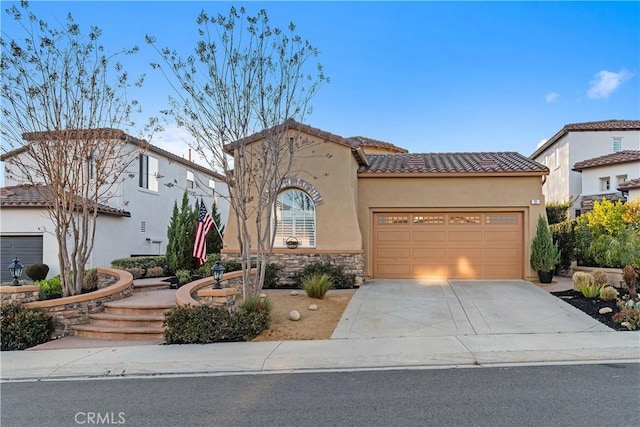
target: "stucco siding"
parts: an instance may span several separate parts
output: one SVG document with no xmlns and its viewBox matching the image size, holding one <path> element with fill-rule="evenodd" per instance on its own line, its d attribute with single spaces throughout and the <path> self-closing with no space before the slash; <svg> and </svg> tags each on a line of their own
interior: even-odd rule
<svg viewBox="0 0 640 427">
<path fill-rule="evenodd" d="M 616 192 L 619 185 L 618 177 L 626 176 L 626 180 L 640 178 L 640 162 L 626 163 L 594 168 L 589 168 L 582 171 L 582 181 L 583 195 L 589 195 L 608 194 Z M 601 178 L 609 178 L 610 186 L 609 191 L 601 187 Z"/>
<path fill-rule="evenodd" d="M 317 191 L 322 199 L 322 203 L 316 204 L 316 245 L 313 249 L 322 251 L 362 250 L 362 239 L 358 225 L 358 220 L 356 206 L 357 177 L 356 173 L 357 165 L 349 147 L 333 143 L 328 143 L 316 137 L 308 137 L 305 148 L 300 151 L 292 169 L 292 178 L 299 178 L 311 184 Z M 224 251 L 228 253 L 240 252 L 237 236 L 237 219 L 234 212 L 230 212 L 224 242 Z M 255 215 L 247 220 L 252 230 L 255 228 Z M 255 249 L 255 240 L 252 245 Z"/>
</svg>

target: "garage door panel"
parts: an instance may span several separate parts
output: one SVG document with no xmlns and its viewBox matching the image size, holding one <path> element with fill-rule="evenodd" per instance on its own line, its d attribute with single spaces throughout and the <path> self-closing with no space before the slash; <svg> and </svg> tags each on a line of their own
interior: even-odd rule
<svg viewBox="0 0 640 427">
<path fill-rule="evenodd" d="M 378 259 L 387 259 L 392 258 L 390 259 L 399 258 L 406 259 L 410 258 L 411 254 L 410 248 L 388 248 L 380 247 L 382 248 L 377 248 L 376 252 Z"/>
<path fill-rule="evenodd" d="M 393 231 L 378 231 L 376 237 L 379 242 L 383 243 L 387 243 L 391 242 L 392 243 L 404 244 L 410 241 L 411 234 L 409 230 L 403 231 L 391 230 Z"/>
<path fill-rule="evenodd" d="M 408 264 L 388 263 L 376 264 L 376 268 L 378 273 L 378 277 L 410 277 L 411 271 L 411 265 L 407 263 Z"/>
<path fill-rule="evenodd" d="M 404 278 L 523 278 L 523 214 L 516 212 L 467 213 L 455 212 L 448 213 L 431 213 L 427 212 L 374 214 L 374 277 Z"/>
<path fill-rule="evenodd" d="M 412 242 L 424 242 L 428 244 L 435 244 L 439 243 L 446 242 L 447 238 L 447 234 L 445 230 L 437 231 L 439 230 L 431 230 L 425 231 L 422 230 L 418 231 L 414 231 L 412 234 Z"/>
<path fill-rule="evenodd" d="M 448 242 L 481 242 L 483 238 L 483 234 L 482 231 L 463 230 L 449 231 L 447 236 L 448 238 Z"/>
<path fill-rule="evenodd" d="M 411 256 L 415 261 L 419 263 L 424 262 L 424 260 L 436 260 L 440 262 L 446 262 L 447 256 L 446 251 L 441 248 L 433 249 L 435 248 L 413 248 L 411 251 Z"/>
</svg>

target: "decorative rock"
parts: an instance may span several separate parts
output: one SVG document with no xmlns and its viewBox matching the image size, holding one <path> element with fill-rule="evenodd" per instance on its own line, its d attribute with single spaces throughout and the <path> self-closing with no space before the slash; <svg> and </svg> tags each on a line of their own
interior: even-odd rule
<svg viewBox="0 0 640 427">
<path fill-rule="evenodd" d="M 289 314 L 289 319 L 293 321 L 297 321 L 299 320 L 301 316 L 299 312 L 296 310 L 292 310 Z"/>
<path fill-rule="evenodd" d="M 261 293 L 259 297 L 263 299 L 268 297 L 267 296 L 265 293 Z"/>
<path fill-rule="evenodd" d="M 318 310 L 318 306 L 316 304 L 312 304 L 307 308 L 312 311 Z"/>
<path fill-rule="evenodd" d="M 290 292 L 290 295 L 293 296 L 297 296 L 299 294 L 297 290 L 294 290 Z"/>
<path fill-rule="evenodd" d="M 612 308 L 608 307 L 604 307 L 599 310 L 599 314 L 604 314 L 611 313 L 613 311 Z"/>
</svg>

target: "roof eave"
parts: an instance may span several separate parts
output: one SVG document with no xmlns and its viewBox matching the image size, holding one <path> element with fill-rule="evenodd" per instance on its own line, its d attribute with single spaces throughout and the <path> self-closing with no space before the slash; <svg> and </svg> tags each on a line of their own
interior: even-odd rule
<svg viewBox="0 0 640 427">
<path fill-rule="evenodd" d="M 377 177 L 384 178 L 417 178 L 458 177 L 528 177 L 535 176 L 539 177 L 549 175 L 549 172 L 536 171 L 510 172 L 402 172 L 380 171 L 376 172 L 368 171 L 363 172 L 358 172 L 358 177 L 369 178 L 373 178 Z"/>
</svg>

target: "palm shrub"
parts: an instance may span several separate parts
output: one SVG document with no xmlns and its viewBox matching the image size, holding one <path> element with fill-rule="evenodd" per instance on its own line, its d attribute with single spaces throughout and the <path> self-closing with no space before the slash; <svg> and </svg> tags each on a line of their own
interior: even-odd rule
<svg viewBox="0 0 640 427">
<path fill-rule="evenodd" d="M 26 267 L 24 271 L 29 278 L 34 281 L 39 281 L 45 279 L 49 271 L 48 265 L 43 263 L 35 263 Z"/>
<path fill-rule="evenodd" d="M 28 309 L 18 304 L 4 304 L 0 306 L 0 328 L 3 332 L 0 335 L 0 346 L 2 351 L 22 350 L 49 341 L 52 333 L 54 332 L 54 323 L 51 316 L 39 308 Z"/>
<path fill-rule="evenodd" d="M 329 289 L 333 288 L 333 284 L 330 277 L 326 274 L 318 274 L 316 273 L 304 278 L 302 284 L 303 288 L 306 292 L 308 296 L 312 298 L 323 299 L 326 293 Z"/>
<path fill-rule="evenodd" d="M 560 261 L 560 251 L 556 242 L 554 243 L 546 220 L 541 214 L 538 219 L 537 227 L 537 231 L 532 242 L 530 261 L 531 267 L 537 271 L 551 271 L 555 270 L 556 266 Z"/>
</svg>

